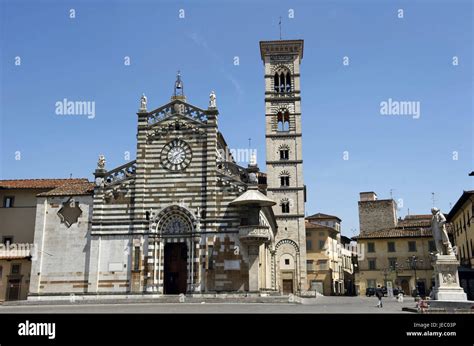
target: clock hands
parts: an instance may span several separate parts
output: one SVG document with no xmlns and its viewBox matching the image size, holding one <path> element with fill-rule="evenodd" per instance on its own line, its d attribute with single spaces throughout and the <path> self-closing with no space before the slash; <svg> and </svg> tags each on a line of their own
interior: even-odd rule
<svg viewBox="0 0 474 346">
<path fill-rule="evenodd" d="M 191 158 L 188 158 L 188 151 L 191 152 L 189 146 L 185 143 L 176 143 L 174 142 L 164 147 L 166 148 L 161 152 L 165 155 L 162 159 L 168 161 L 164 163 L 166 168 L 172 170 L 179 170 L 184 168 L 188 165 Z"/>
<path fill-rule="evenodd" d="M 177 163 L 177 161 L 182 161 L 184 157 L 184 153 L 178 148 L 176 149 L 174 149 L 169 152 L 169 160 L 174 163 Z"/>
</svg>

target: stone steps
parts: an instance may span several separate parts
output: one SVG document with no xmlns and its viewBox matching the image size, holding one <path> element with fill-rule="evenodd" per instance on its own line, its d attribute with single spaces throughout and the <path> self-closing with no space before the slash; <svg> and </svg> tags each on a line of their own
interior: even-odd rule
<svg viewBox="0 0 474 346">
<path fill-rule="evenodd" d="M 191 296 L 177 295 L 155 295 L 157 296 L 143 295 L 115 296 L 108 295 L 106 296 L 99 295 L 65 296 L 43 296 L 39 298 L 35 297 L 29 300 L 7 301 L 2 304 L 4 306 L 42 305 L 67 305 L 72 304 L 76 305 L 83 304 L 169 304 L 175 303 L 196 304 L 217 304 L 221 303 L 230 304 L 255 303 L 282 304 L 299 303 L 296 299 L 292 299 L 288 296 L 275 295 L 269 296 L 253 296 L 218 294 L 213 295 L 207 294 L 205 295 L 195 295 Z"/>
</svg>

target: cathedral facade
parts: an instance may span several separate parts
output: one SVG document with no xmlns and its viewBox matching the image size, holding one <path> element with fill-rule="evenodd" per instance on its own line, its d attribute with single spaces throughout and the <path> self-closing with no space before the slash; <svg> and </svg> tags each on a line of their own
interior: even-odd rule
<svg viewBox="0 0 474 346">
<path fill-rule="evenodd" d="M 304 212 L 305 188 L 303 181 L 299 68 L 303 53 L 303 40 L 260 41 L 261 56 L 264 63 L 267 174 L 259 171 L 254 157 L 246 168 L 237 165 L 218 126 L 219 116 L 215 93 L 211 93 L 208 106 L 204 109 L 187 102 L 179 74 L 169 103 L 149 111 L 148 99 L 143 95 L 138 113 L 136 160 L 109 170 L 104 157 L 100 157 L 95 173 L 95 183 L 88 185 L 63 187 L 38 196 L 35 235 L 36 252 L 32 264 L 29 299 L 38 299 L 45 296 L 79 294 L 89 295 L 152 294 L 195 294 L 229 292 L 270 293 L 298 293 L 306 290 L 306 261 Z"/>
</svg>

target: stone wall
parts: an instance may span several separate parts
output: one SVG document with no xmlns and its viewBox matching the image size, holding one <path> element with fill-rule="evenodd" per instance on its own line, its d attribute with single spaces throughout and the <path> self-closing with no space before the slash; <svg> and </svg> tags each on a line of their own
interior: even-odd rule
<svg viewBox="0 0 474 346">
<path fill-rule="evenodd" d="M 396 205 L 394 200 L 390 199 L 390 200 L 358 201 L 359 211 L 360 233 L 371 232 L 382 229 L 395 227 L 397 223 Z"/>
<path fill-rule="evenodd" d="M 90 237 L 89 233 L 92 209 L 92 196 L 69 196 L 65 197 L 38 197 L 37 202 L 34 242 L 36 249 L 36 256 L 33 255 L 29 295 L 46 294 L 58 294 L 83 293 L 87 291 L 89 286 L 88 277 L 88 264 L 90 249 Z M 62 207 L 71 204 L 73 198 L 75 204 L 82 212 L 77 221 L 68 227 L 61 219 L 58 214 Z"/>
</svg>

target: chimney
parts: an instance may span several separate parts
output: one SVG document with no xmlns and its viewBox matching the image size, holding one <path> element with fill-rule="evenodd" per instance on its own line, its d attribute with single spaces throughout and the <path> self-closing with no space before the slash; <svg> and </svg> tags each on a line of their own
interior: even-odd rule
<svg viewBox="0 0 474 346">
<path fill-rule="evenodd" d="M 360 195 L 360 201 L 373 201 L 377 200 L 377 194 L 375 192 L 371 191 L 369 192 L 361 192 Z"/>
</svg>

